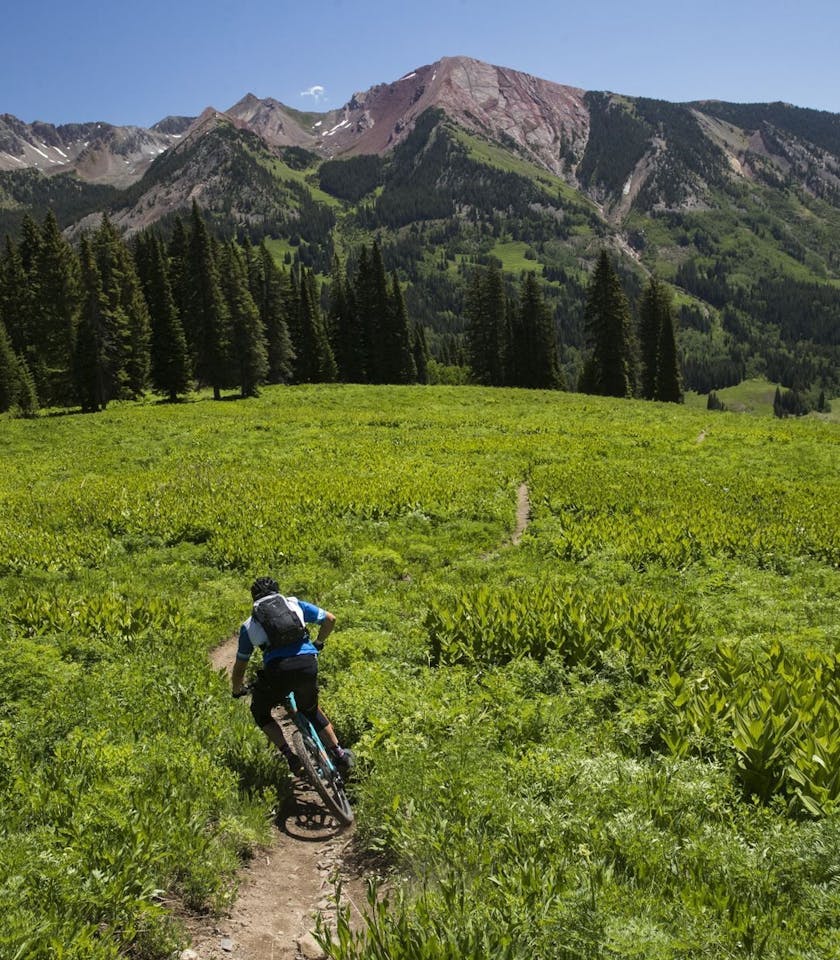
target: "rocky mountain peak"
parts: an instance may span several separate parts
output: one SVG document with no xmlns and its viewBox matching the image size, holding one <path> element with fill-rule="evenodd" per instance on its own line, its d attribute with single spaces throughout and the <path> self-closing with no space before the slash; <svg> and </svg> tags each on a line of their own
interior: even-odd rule
<svg viewBox="0 0 840 960">
<path fill-rule="evenodd" d="M 315 137 L 313 130 L 302 125 L 294 113 L 278 101 L 272 98 L 260 99 L 249 93 L 226 112 L 226 115 L 239 125 L 256 133 L 272 147 L 293 146 L 311 147 Z"/>
<path fill-rule="evenodd" d="M 443 109 L 452 119 L 469 130 L 514 144 L 525 156 L 558 173 L 567 156 L 581 152 L 588 134 L 588 112 L 580 89 L 550 82 L 510 69 L 496 66 L 466 57 L 445 57 L 432 64 L 416 68 L 393 82 L 376 85 L 367 91 L 355 93 L 343 108 L 325 115 L 318 125 L 312 148 L 328 156 L 386 153 L 403 140 L 412 129 L 418 116 L 431 106 Z"/>
<path fill-rule="evenodd" d="M 6 113 L 0 117 L 0 170 L 20 170 L 33 167 L 47 174 L 75 172 L 81 179 L 96 183 L 126 186 L 139 179 L 154 159 L 178 141 L 180 134 L 165 129 L 151 130 L 129 126 L 122 127 L 100 122 L 56 126 L 38 121 L 28 124 Z"/>
<path fill-rule="evenodd" d="M 151 128 L 152 131 L 175 136 L 182 136 L 189 128 L 195 120 L 195 117 L 175 116 L 169 116 L 154 124 Z"/>
</svg>

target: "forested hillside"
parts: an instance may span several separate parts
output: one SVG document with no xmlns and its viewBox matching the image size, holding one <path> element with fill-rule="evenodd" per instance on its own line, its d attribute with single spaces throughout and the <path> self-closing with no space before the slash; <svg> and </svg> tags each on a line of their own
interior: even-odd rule
<svg viewBox="0 0 840 960">
<path fill-rule="evenodd" d="M 319 286 L 319 308 L 328 315 L 335 264 L 353 274 L 362 248 L 377 244 L 386 276 L 397 279 L 411 331 L 421 331 L 432 361 L 450 377 L 488 379 L 470 366 L 471 290 L 487 269 L 500 269 L 507 299 L 518 305 L 524 274 L 532 272 L 551 321 L 559 382 L 578 390 L 594 345 L 584 317 L 590 282 L 602 251 L 608 251 L 629 305 L 634 336 L 641 329 L 643 292 L 652 278 L 664 284 L 672 299 L 683 387 L 705 393 L 760 375 L 802 396 L 804 409 L 840 392 L 840 172 L 838 118 L 785 105 L 681 104 L 591 92 L 585 96 L 589 125 L 585 146 L 570 139 L 561 152 L 562 175 L 544 169 L 516 142 L 466 129 L 438 106 L 425 110 L 387 153 L 328 158 L 297 146 L 275 146 L 220 113 L 201 119 L 181 142 L 161 155 L 138 182 L 124 191 L 86 185 L 67 176 L 48 178 L 31 170 L 1 175 L 0 196 L 5 228 L 15 243 L 25 243 L 23 217 L 51 211 L 77 247 L 84 232 L 99 228 L 89 211 L 106 209 L 115 228 L 128 239 L 153 227 L 170 249 L 177 219 L 185 220 L 196 199 L 213 237 L 258 247 L 265 238 L 279 268 L 310 270 Z M 630 344 L 639 378 L 640 346 Z"/>
</svg>

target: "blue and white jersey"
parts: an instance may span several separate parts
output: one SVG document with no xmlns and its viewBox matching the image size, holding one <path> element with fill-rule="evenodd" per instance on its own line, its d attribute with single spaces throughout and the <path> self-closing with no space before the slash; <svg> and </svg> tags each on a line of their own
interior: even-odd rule
<svg viewBox="0 0 840 960">
<path fill-rule="evenodd" d="M 248 662 L 255 648 L 261 648 L 263 652 L 263 663 L 266 664 L 277 659 L 314 654 L 318 653 L 307 630 L 300 640 L 290 645 L 269 650 L 267 634 L 260 623 L 251 616 L 240 626 L 238 648 L 236 659 Z M 294 597 L 283 597 L 291 609 L 299 618 L 302 624 L 321 623 L 326 619 L 327 612 L 319 607 Z"/>
</svg>

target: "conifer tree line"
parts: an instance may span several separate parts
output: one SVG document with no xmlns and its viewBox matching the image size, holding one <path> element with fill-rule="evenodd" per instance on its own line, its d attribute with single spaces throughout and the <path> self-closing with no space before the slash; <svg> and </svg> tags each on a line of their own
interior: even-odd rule
<svg viewBox="0 0 840 960">
<path fill-rule="evenodd" d="M 784 390 L 777 386 L 775 392 L 773 404 L 774 416 L 778 418 L 795 417 L 802 416 L 814 410 L 820 413 L 826 413 L 831 412 L 831 405 L 826 398 L 825 391 L 821 390 L 816 401 L 812 402 L 809 398 L 796 389 Z"/>
<path fill-rule="evenodd" d="M 255 395 L 263 384 L 342 381 L 347 382 L 408 383 L 428 381 L 428 353 L 423 330 L 410 323 L 397 275 L 386 275 L 378 243 L 362 248 L 353 277 L 348 277 L 338 258 L 334 261 L 327 309 L 322 309 L 320 287 L 312 271 L 297 266 L 288 271 L 278 266 L 264 243 L 221 241 L 212 235 L 195 203 L 188 221 L 177 219 L 168 239 L 150 230 L 125 243 L 107 216 L 74 247 L 61 233 L 51 212 L 40 226 L 27 216 L 17 244 L 7 237 L 0 258 L 0 412 L 14 408 L 23 415 L 32 415 L 41 406 L 80 406 L 84 412 L 104 409 L 111 400 L 138 398 L 150 389 L 173 401 L 198 387 L 210 387 L 218 400 L 224 390 L 237 390 L 243 397 Z"/>
<path fill-rule="evenodd" d="M 576 388 L 582 392 L 617 397 L 632 397 L 671 402 L 683 401 L 682 373 L 676 341 L 674 308 L 667 286 L 652 276 L 638 305 L 638 324 L 634 323 L 630 303 L 606 251 L 601 251 L 588 286 L 584 317 L 588 353 Z M 467 304 L 467 346 L 469 362 L 476 381 L 486 384 L 565 390 L 560 366 L 555 324 L 533 272 L 523 275 L 518 296 L 507 293 L 499 265 L 492 265 L 473 271 Z"/>
<path fill-rule="evenodd" d="M 107 216 L 74 247 L 64 238 L 52 213 L 39 225 L 27 216 L 17 244 L 7 237 L 0 255 L 0 412 L 13 408 L 28 416 L 42 406 L 79 406 L 85 411 L 103 410 L 111 400 L 137 398 L 150 389 L 172 401 L 199 387 L 210 387 L 217 399 L 227 390 L 236 390 L 244 397 L 255 395 L 263 384 L 319 382 L 428 383 L 429 353 L 423 327 L 410 321 L 397 272 L 387 273 L 378 241 L 357 250 L 351 269 L 335 257 L 324 296 L 313 272 L 302 266 L 279 268 L 264 242 L 258 246 L 213 237 L 196 203 L 187 221 L 177 218 L 167 239 L 151 230 L 126 243 Z M 666 286 L 653 277 L 641 297 L 635 326 L 626 295 L 606 251 L 602 251 L 589 283 L 584 319 L 589 352 L 576 388 L 589 393 L 680 402 L 683 396 L 672 302 Z M 554 320 L 534 273 L 524 273 L 517 291 L 506 284 L 499 264 L 473 270 L 466 299 L 466 358 L 474 380 L 482 384 L 565 390 Z"/>
<path fill-rule="evenodd" d="M 652 275 L 643 291 L 638 307 L 638 324 L 634 325 L 630 304 L 623 290 L 617 273 L 606 251 L 602 249 L 589 284 L 584 316 L 587 338 L 591 351 L 581 374 L 579 386 L 582 392 L 619 397 L 627 397 L 679 403 L 684 399 L 682 373 L 676 341 L 675 316 L 671 294 L 661 281 Z"/>
<path fill-rule="evenodd" d="M 473 272 L 467 298 L 467 356 L 475 380 L 485 385 L 551 389 L 564 389 L 565 385 L 560 369 L 554 320 L 533 272 L 525 272 L 517 294 L 507 292 L 500 267 L 493 264 L 485 268 L 478 268 Z"/>
</svg>

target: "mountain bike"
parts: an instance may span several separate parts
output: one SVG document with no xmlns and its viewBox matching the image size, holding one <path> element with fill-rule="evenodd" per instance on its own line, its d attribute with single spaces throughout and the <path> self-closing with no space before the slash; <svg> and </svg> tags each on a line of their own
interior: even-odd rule
<svg viewBox="0 0 840 960">
<path fill-rule="evenodd" d="M 310 720 L 297 708 L 294 693 L 290 692 L 285 698 L 284 705 L 287 715 L 294 725 L 295 729 L 292 733 L 292 746 L 302 765 L 306 778 L 319 795 L 327 808 L 343 825 L 353 824 L 354 815 L 345 791 L 343 779 L 340 773 Z M 249 684 L 236 696 L 241 697 L 250 693 L 253 685 Z"/>
</svg>

